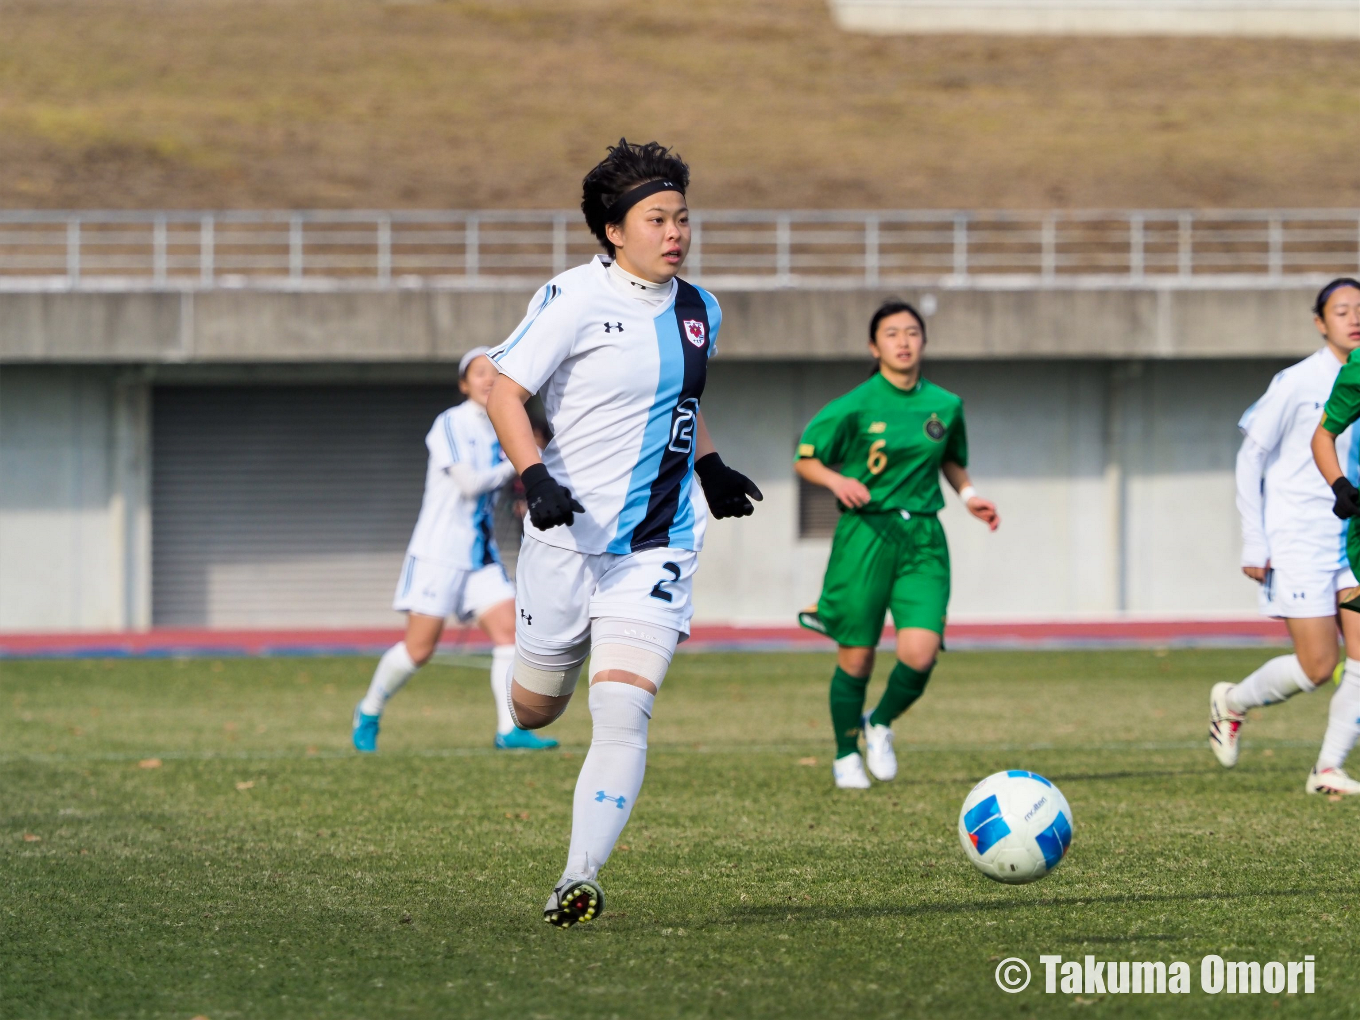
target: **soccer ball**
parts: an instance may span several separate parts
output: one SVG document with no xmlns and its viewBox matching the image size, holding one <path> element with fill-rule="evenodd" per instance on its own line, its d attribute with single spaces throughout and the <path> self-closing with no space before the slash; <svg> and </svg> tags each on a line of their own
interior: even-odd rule
<svg viewBox="0 0 1360 1020">
<path fill-rule="evenodd" d="M 1007 884 L 1025 884 L 1044 877 L 1062 861 L 1070 844 L 1073 826 L 1071 809 L 1059 789 L 1042 776 L 1022 769 L 994 773 L 977 784 L 966 798 L 959 817 L 958 830 L 963 849 L 971 862 L 987 877 Z"/>
</svg>

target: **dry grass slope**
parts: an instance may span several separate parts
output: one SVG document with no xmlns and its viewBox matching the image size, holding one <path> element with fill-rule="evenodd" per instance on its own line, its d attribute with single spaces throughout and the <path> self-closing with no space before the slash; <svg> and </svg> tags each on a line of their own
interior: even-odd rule
<svg viewBox="0 0 1360 1020">
<path fill-rule="evenodd" d="M 0 206 L 276 206 L 557 207 L 573 205 L 580 176 L 611 138 L 656 137 L 675 145 L 696 166 L 695 202 L 718 206 L 945 207 L 1358 205 L 1360 194 L 1353 139 L 1360 114 L 1360 67 L 1351 44 L 1244 40 L 1034 40 L 970 37 L 872 38 L 835 31 L 822 0 L 696 0 L 625 6 L 604 0 L 399 3 L 357 0 L 0 0 Z"/>
</svg>

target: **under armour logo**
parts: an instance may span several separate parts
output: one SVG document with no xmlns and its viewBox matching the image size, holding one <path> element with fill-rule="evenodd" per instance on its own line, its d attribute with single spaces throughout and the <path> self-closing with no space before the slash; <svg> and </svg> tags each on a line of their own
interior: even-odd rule
<svg viewBox="0 0 1360 1020">
<path fill-rule="evenodd" d="M 616 807 L 621 810 L 625 807 L 626 802 L 626 798 L 622 795 L 615 797 L 607 795 L 604 790 L 598 790 L 595 796 L 595 801 L 601 803 L 608 801 L 615 803 Z"/>
<path fill-rule="evenodd" d="M 527 625 L 532 625 L 532 615 L 527 613 L 522 607 L 519 612 L 520 618 L 524 620 Z"/>
<path fill-rule="evenodd" d="M 615 330 L 620 332 L 624 331 L 624 326 L 622 322 L 604 322 L 604 327 L 606 334 L 608 334 Z"/>
</svg>

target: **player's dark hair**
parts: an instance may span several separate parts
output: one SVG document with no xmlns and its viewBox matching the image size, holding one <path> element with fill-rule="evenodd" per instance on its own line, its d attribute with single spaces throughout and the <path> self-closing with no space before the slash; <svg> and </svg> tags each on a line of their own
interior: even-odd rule
<svg viewBox="0 0 1360 1020">
<path fill-rule="evenodd" d="M 877 331 L 882 321 L 888 317 L 905 312 L 910 314 L 917 321 L 922 335 L 923 343 L 927 341 L 927 332 L 924 318 L 918 310 L 909 303 L 896 298 L 885 301 L 874 313 L 869 323 L 869 340 L 876 343 Z"/>
<path fill-rule="evenodd" d="M 1349 277 L 1341 277 L 1330 282 L 1319 291 L 1313 307 L 1314 314 L 1320 319 L 1325 317 L 1326 306 L 1330 298 L 1335 291 L 1349 287 L 1360 290 L 1360 281 Z"/>
<path fill-rule="evenodd" d="M 618 222 L 623 216 L 611 215 L 611 210 L 623 194 L 640 185 L 652 181 L 671 181 L 683 194 L 689 186 L 689 168 L 679 156 L 655 141 L 634 145 L 621 137 L 619 143 L 608 148 L 606 157 L 585 176 L 582 183 L 582 210 L 588 227 L 612 258 L 616 250 L 608 239 L 604 228 L 610 223 Z"/>
</svg>

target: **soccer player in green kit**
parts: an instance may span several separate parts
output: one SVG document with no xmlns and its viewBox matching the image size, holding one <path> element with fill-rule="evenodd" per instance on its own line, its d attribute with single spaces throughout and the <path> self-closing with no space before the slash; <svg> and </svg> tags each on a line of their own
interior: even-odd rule
<svg viewBox="0 0 1360 1020">
<path fill-rule="evenodd" d="M 967 474 L 967 441 L 961 398 L 920 377 L 927 331 L 922 316 L 906 302 L 888 301 L 873 314 L 868 344 L 879 369 L 868 381 L 824 407 L 808 425 L 799 444 L 795 469 L 803 479 L 831 490 L 842 510 L 817 607 L 800 615 L 800 622 L 838 641 L 838 664 L 831 683 L 830 704 L 837 745 L 833 776 L 839 788 L 868 788 L 870 782 L 857 746 L 860 733 L 865 733 L 869 770 L 880 782 L 894 779 L 897 769 L 891 725 L 923 692 L 941 647 L 950 589 L 949 552 L 937 514 L 944 504 L 939 482 L 941 471 L 972 514 L 995 531 L 1000 521 L 995 504 L 977 496 Z M 879 705 L 870 713 L 863 713 L 865 694 L 887 610 L 894 616 L 897 661 Z"/>
</svg>

